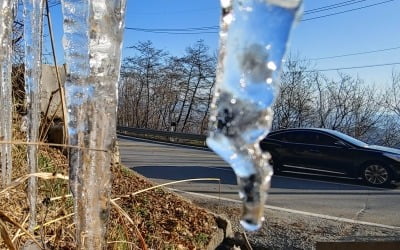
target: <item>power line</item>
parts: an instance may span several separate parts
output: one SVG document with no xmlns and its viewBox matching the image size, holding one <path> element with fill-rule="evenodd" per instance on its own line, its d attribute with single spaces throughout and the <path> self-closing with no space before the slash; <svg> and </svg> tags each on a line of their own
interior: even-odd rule
<svg viewBox="0 0 400 250">
<path fill-rule="evenodd" d="M 367 0 L 350 0 L 348 1 L 347 1 L 335 4 L 325 6 L 317 8 L 304 11 L 304 15 L 315 13 L 328 10 L 347 6 L 362 2 L 369 1 Z M 175 14 L 181 13 L 196 12 L 202 12 L 212 10 L 218 10 L 221 8 L 200 8 L 202 9 L 197 9 L 179 10 L 171 11 L 167 13 L 165 12 L 151 12 L 135 13 L 135 15 L 154 15 Z"/>
<path fill-rule="evenodd" d="M 200 27 L 178 28 L 174 29 L 162 28 L 147 28 L 127 27 L 124 29 L 131 30 L 141 32 L 161 34 L 176 35 L 187 35 L 210 34 L 214 34 L 218 33 L 219 26 L 206 26 L 204 27 Z M 358 3 L 364 2 L 369 0 L 350 0 L 343 2 L 325 6 L 304 11 L 304 15 L 311 14 L 315 13 L 329 10 L 339 8 Z M 338 12 L 320 16 L 304 19 L 300 21 L 306 21 L 318 19 L 350 12 L 367 8 L 387 3 L 395 1 L 396 0 L 389 0 L 385 1 L 360 7 Z M 51 8 L 61 4 L 61 2 L 56 2 L 48 7 Z M 204 10 L 202 9 L 193 9 L 191 10 L 186 10 L 190 12 Z M 216 30 L 213 32 L 209 30 Z"/>
<path fill-rule="evenodd" d="M 146 15 L 157 15 L 174 14 L 184 13 L 199 12 L 203 12 L 212 10 L 216 10 L 220 8 L 203 8 L 201 9 L 197 9 L 179 10 L 171 11 L 167 13 L 165 12 L 149 12 L 139 13 L 135 13 L 135 15 L 145 16 Z"/>
<path fill-rule="evenodd" d="M 344 67 L 338 68 L 320 69 L 304 71 L 305 72 L 319 72 L 332 71 L 345 70 L 354 69 L 367 68 L 378 67 L 389 66 L 396 65 L 400 65 L 400 62 L 396 62 L 392 63 L 379 64 L 369 65 L 358 66 Z"/>
<path fill-rule="evenodd" d="M 325 6 L 317 8 L 304 11 L 304 15 L 320 12 L 332 9 L 343 7 L 350 5 L 356 4 L 362 2 L 369 1 L 367 0 L 348 0 L 350 1 L 345 1 L 343 2 Z M 179 10 L 171 11 L 167 13 L 165 12 L 151 12 L 135 13 L 135 15 L 153 15 L 174 14 L 180 13 L 197 12 L 202 12 L 212 10 L 218 10 L 221 8 L 203 8 L 201 9 L 197 9 Z"/>
<path fill-rule="evenodd" d="M 320 12 L 333 9 L 355 4 L 362 2 L 369 1 L 367 0 L 348 0 L 350 1 L 345 1 L 343 2 L 325 6 L 317 8 L 304 11 L 304 15 Z M 135 15 L 142 15 L 140 16 L 147 15 L 154 15 L 175 14 L 182 13 L 199 12 L 203 12 L 213 10 L 218 10 L 221 8 L 200 8 L 202 9 L 197 9 L 177 10 L 171 11 L 167 13 L 163 11 L 155 12 L 151 12 L 135 13 Z M 62 4 L 59 0 L 58 2 L 48 4 L 50 8 L 60 5 Z"/>
<path fill-rule="evenodd" d="M 124 28 L 130 30 L 141 32 L 161 34 L 176 35 L 187 35 L 210 34 L 214 34 L 218 33 L 218 26 L 207 26 L 203 27 L 199 27 L 179 28 L 174 29 L 162 28 L 147 28 L 129 27 Z M 347 10 L 329 14 L 310 18 L 300 20 L 302 21 L 308 21 L 328 17 L 345 13 L 351 12 L 384 4 L 395 1 L 396 0 L 387 0 L 381 2 L 360 7 Z M 328 7 L 332 8 L 333 5 L 329 5 L 321 8 L 313 9 L 315 10 Z M 357 1 L 352 1 L 352 3 L 356 3 L 367 0 L 359 0 Z M 342 3 L 346 3 L 349 4 L 350 0 Z M 214 30 L 216 31 L 209 31 Z"/>
<path fill-rule="evenodd" d="M 191 32 L 178 32 L 160 31 L 152 31 L 142 30 L 141 32 L 151 33 L 158 34 L 178 35 L 189 35 L 206 34 L 216 34 L 219 32 L 213 31 L 201 31 L 195 32 L 197 31 Z M 130 30 L 134 30 L 136 29 L 129 28 L 125 28 Z"/>
<path fill-rule="evenodd" d="M 178 31 L 176 32 L 189 31 L 201 31 L 214 30 L 218 30 L 219 28 L 219 26 L 204 26 L 202 27 L 198 27 L 180 28 L 142 28 L 130 27 L 126 27 L 126 29 L 139 31 L 148 32 L 156 32 L 160 31 L 165 32 L 173 32 Z"/>
<path fill-rule="evenodd" d="M 49 8 L 55 7 L 56 6 L 61 5 L 61 1 L 57 1 L 53 3 L 49 3 Z"/>
<path fill-rule="evenodd" d="M 304 19 L 300 20 L 303 22 L 304 21 L 308 21 L 323 18 L 331 16 L 333 16 L 341 14 L 355 11 L 375 6 L 384 4 L 395 1 L 396 0 L 388 0 L 386 1 L 385 1 L 377 3 L 364 6 L 347 10 L 333 13 L 320 16 Z"/>
<path fill-rule="evenodd" d="M 374 50 L 360 52 L 354 53 L 345 54 L 333 56 L 322 57 L 316 58 L 304 59 L 307 60 L 321 60 L 337 58 L 344 57 L 359 55 L 374 53 L 388 51 L 393 50 L 400 49 L 400 46 L 396 47 L 382 49 Z"/>
<path fill-rule="evenodd" d="M 351 1 L 347 1 L 330 5 L 325 6 L 313 9 L 307 10 L 304 11 L 304 15 L 312 14 L 329 10 L 343 7 L 359 3 L 364 2 L 369 0 L 353 0 Z"/>
<path fill-rule="evenodd" d="M 325 11 L 333 9 L 340 8 L 351 5 L 364 2 L 370 0 L 349 0 L 339 3 L 333 4 L 304 11 L 303 15 L 307 15 Z M 220 8 L 205 8 L 203 9 L 194 9 L 184 10 L 172 11 L 168 13 L 169 14 L 181 13 L 194 12 L 199 12 L 211 10 L 216 10 Z M 146 13 L 137 13 L 134 15 L 150 15 L 167 14 L 166 12 L 150 12 Z"/>
<path fill-rule="evenodd" d="M 355 0 L 348 0 L 350 1 L 346 1 L 339 3 L 337 3 L 329 5 L 316 8 L 308 10 L 305 10 L 304 13 L 317 11 L 322 10 L 328 8 L 335 7 L 339 5 L 350 4 L 356 2 Z M 366 0 L 362 0 L 364 1 Z"/>
<path fill-rule="evenodd" d="M 160 34 L 177 35 L 187 35 L 208 34 L 217 34 L 220 27 L 216 26 L 205 26 L 203 27 L 199 27 L 179 28 L 145 28 L 129 27 L 125 27 L 125 29 L 130 30 L 141 32 Z"/>
<path fill-rule="evenodd" d="M 196 27 L 189 28 L 185 28 L 169 29 L 165 28 L 147 29 L 143 28 L 125 27 L 125 29 L 130 30 L 141 32 L 150 33 L 160 34 L 179 35 L 185 35 L 206 34 L 214 34 L 218 33 L 218 26 L 215 26 L 215 28 L 211 27 L 200 27 L 194 28 Z"/>
</svg>

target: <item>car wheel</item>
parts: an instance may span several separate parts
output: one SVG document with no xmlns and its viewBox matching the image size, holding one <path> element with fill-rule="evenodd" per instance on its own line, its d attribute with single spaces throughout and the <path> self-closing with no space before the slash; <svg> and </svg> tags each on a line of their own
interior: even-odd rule
<svg viewBox="0 0 400 250">
<path fill-rule="evenodd" d="M 368 185 L 377 186 L 386 186 L 391 183 L 392 177 L 390 170 L 385 166 L 379 163 L 371 163 L 373 164 L 368 164 L 363 170 L 363 176 L 362 176 L 364 180 Z"/>
</svg>

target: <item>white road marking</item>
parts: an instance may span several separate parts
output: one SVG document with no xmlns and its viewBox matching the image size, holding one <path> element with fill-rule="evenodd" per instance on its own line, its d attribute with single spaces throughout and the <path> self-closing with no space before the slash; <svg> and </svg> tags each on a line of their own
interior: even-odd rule
<svg viewBox="0 0 400 250">
<path fill-rule="evenodd" d="M 363 221 L 350 219 L 327 215 L 297 210 L 279 207 L 269 205 L 265 205 L 265 208 L 274 210 L 281 211 L 309 216 L 336 221 L 356 224 L 379 227 L 389 229 L 396 230 L 400 230 L 400 227 L 382 224 Z M 185 191 L 171 188 L 168 188 L 173 191 L 204 197 L 207 198 L 220 200 L 232 202 L 237 203 L 242 203 L 241 201 L 233 199 L 228 198 L 220 197 L 204 194 Z"/>
</svg>

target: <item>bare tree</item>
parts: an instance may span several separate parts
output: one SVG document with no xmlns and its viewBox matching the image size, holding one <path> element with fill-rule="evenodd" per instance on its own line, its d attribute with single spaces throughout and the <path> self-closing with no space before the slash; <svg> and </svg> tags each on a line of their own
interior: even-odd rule
<svg viewBox="0 0 400 250">
<path fill-rule="evenodd" d="M 393 147 L 400 147 L 400 123 L 399 119 L 395 116 L 388 114 L 384 116 L 383 116 L 380 121 L 380 126 L 376 129 L 372 135 L 372 139 L 375 143 L 379 145 L 383 145 Z"/>
<path fill-rule="evenodd" d="M 392 71 L 391 79 L 392 81 L 385 94 L 386 98 L 384 104 L 387 109 L 399 118 L 400 118 L 400 72 Z"/>
<path fill-rule="evenodd" d="M 204 132 L 211 99 L 211 94 L 215 79 L 216 56 L 210 56 L 209 49 L 201 40 L 188 47 L 183 57 L 169 56 L 165 51 L 154 48 L 151 42 L 140 42 L 131 47 L 135 54 L 124 59 L 122 66 L 122 75 L 119 88 L 119 123 L 129 126 L 168 130 L 175 130 L 199 133 Z"/>
<path fill-rule="evenodd" d="M 181 127 L 181 131 L 187 130 L 187 126 L 190 121 L 196 120 L 199 116 L 193 118 L 193 111 L 194 109 L 200 112 L 202 111 L 198 108 L 203 104 L 204 99 L 201 97 L 205 94 L 209 97 L 208 92 L 204 93 L 203 89 L 210 89 L 210 85 L 213 85 L 215 76 L 215 59 L 209 55 L 209 47 L 203 44 L 205 43 L 201 40 L 192 46 L 187 48 L 187 55 L 185 58 L 186 63 L 187 63 L 191 66 L 188 66 L 192 69 L 193 81 L 188 81 L 187 92 L 191 92 L 191 93 L 188 99 L 189 103 L 186 112 L 186 114 Z M 209 112 L 206 110 L 202 112 Z M 208 103 L 209 98 L 206 100 Z"/>
<path fill-rule="evenodd" d="M 306 61 L 289 57 L 284 67 L 282 74 L 280 86 L 281 90 L 274 107 L 275 114 L 273 126 L 274 129 L 297 127 L 316 127 L 327 128 L 340 131 L 358 138 L 363 139 L 371 140 L 371 135 L 381 124 L 381 120 L 385 114 L 385 110 L 381 105 L 383 95 L 375 87 L 367 85 L 359 78 L 354 78 L 348 74 L 338 73 L 338 79 L 330 80 L 325 76 L 317 72 L 313 72 Z M 392 103 L 392 109 L 394 109 L 394 101 L 388 99 L 387 103 Z"/>
<path fill-rule="evenodd" d="M 341 131 L 358 138 L 361 138 L 369 132 L 373 127 L 377 125 L 380 118 L 384 112 L 380 105 L 379 92 L 372 86 L 365 85 L 363 81 L 359 79 L 355 79 L 349 75 L 339 73 L 339 80 L 325 81 L 323 85 L 319 80 L 318 82 L 319 96 L 324 96 L 326 100 L 319 100 L 320 105 L 318 109 L 319 119 L 318 123 L 323 127 Z"/>
<path fill-rule="evenodd" d="M 273 129 L 278 129 L 296 127 L 306 127 L 312 124 L 313 109 L 314 105 L 313 101 L 315 92 L 311 74 L 308 69 L 308 62 L 289 56 L 284 66 L 284 70 L 282 71 L 280 79 L 280 91 L 274 106 L 274 116 Z"/>
<path fill-rule="evenodd" d="M 120 101 L 119 106 L 119 123 L 127 126 L 196 133 L 205 133 L 207 128 L 209 107 L 211 102 L 215 79 L 216 57 L 209 54 L 209 49 L 201 40 L 186 48 L 186 52 L 182 57 L 168 56 L 167 52 L 155 48 L 151 42 L 140 42 L 131 47 L 134 51 L 134 55 L 124 59 L 122 67 L 122 75 L 119 88 Z M 392 84 L 384 95 L 374 87 L 367 85 L 360 79 L 339 72 L 335 79 L 329 79 L 321 73 L 313 71 L 309 61 L 290 55 L 284 65 L 280 83 L 280 91 L 274 106 L 274 115 L 273 129 L 296 127 L 316 127 L 327 128 L 341 131 L 352 136 L 372 142 L 378 141 L 386 145 L 395 145 L 400 139 L 396 139 L 392 132 L 400 117 L 400 101 L 398 97 L 400 89 L 400 74 L 393 72 L 392 77 Z M 387 132 L 384 128 L 391 128 Z M 397 120 L 392 117 L 396 114 Z"/>
<path fill-rule="evenodd" d="M 131 93 L 134 101 L 132 108 L 134 112 L 133 117 L 134 121 L 132 125 L 138 127 L 149 127 L 149 120 L 153 114 L 149 104 L 154 100 L 155 88 L 156 85 L 159 80 L 160 71 L 162 71 L 163 64 L 162 62 L 167 55 L 167 53 L 162 50 L 154 48 L 152 42 L 147 41 L 145 42 L 140 42 L 130 47 L 135 50 L 135 55 L 131 57 L 128 57 L 123 60 L 122 72 L 122 82 L 128 86 L 124 86 L 126 91 Z M 124 96 L 126 98 L 130 97 Z M 122 94 L 126 95 L 126 93 Z"/>
</svg>

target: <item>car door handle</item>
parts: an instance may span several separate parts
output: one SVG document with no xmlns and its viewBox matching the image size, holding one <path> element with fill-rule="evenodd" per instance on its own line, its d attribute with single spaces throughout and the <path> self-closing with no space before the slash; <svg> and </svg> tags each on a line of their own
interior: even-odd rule
<svg viewBox="0 0 400 250">
<path fill-rule="evenodd" d="M 311 152 L 318 153 L 320 152 L 320 150 L 314 149 L 312 149 L 308 150 Z"/>
</svg>

